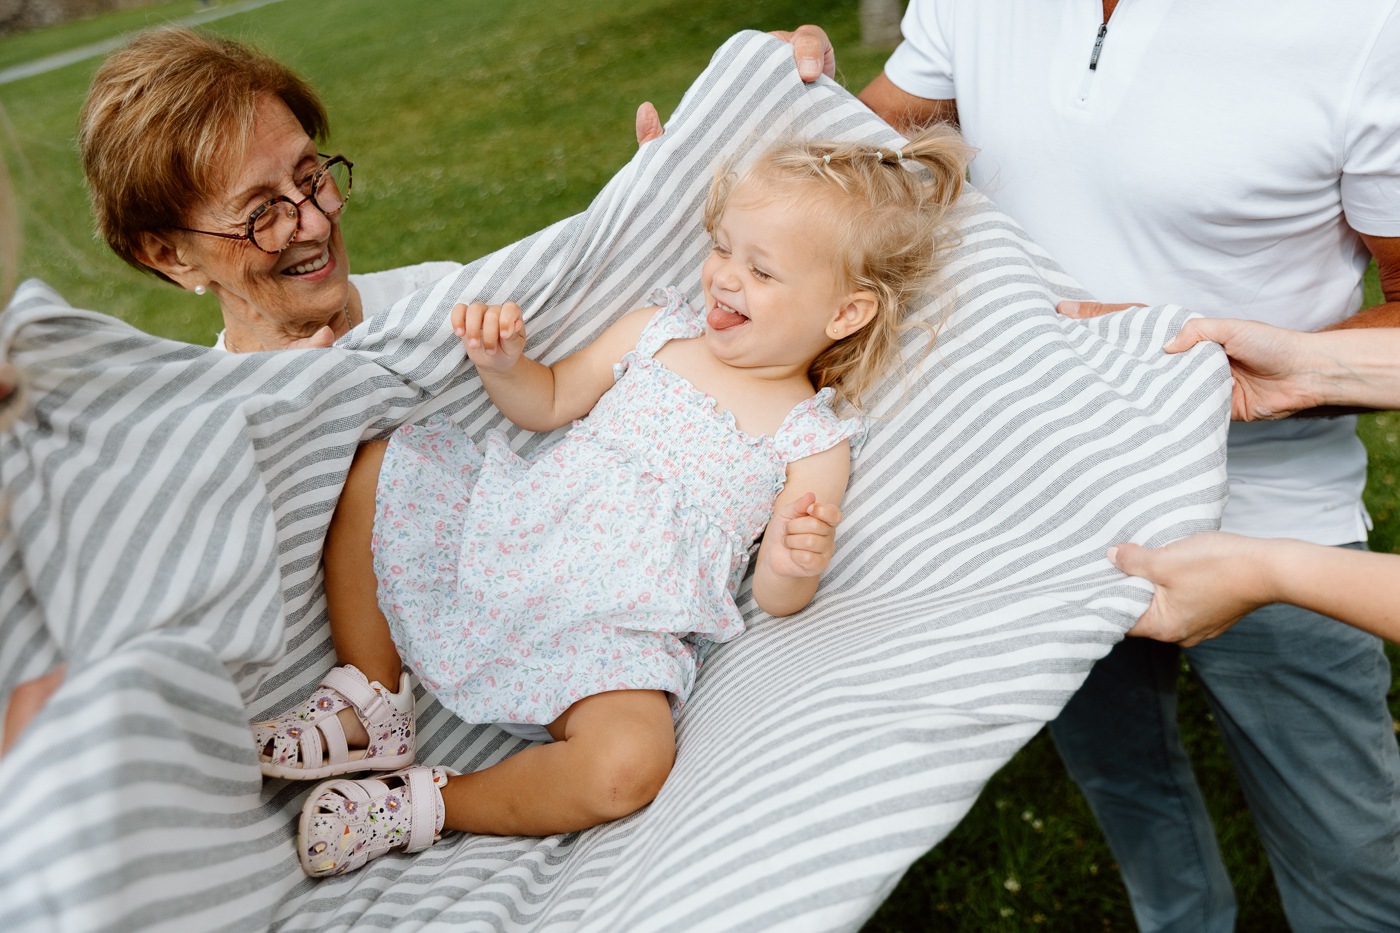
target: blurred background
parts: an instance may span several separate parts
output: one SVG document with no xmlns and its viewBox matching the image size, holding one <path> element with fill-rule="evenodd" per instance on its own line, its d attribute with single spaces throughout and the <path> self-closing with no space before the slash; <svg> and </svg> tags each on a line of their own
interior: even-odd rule
<svg viewBox="0 0 1400 933">
<path fill-rule="evenodd" d="M 861 0 L 512 0 L 395 0 L 178 0 L 0 0 L 0 146 L 14 178 L 24 238 L 20 276 L 44 278 L 76 306 L 111 314 L 153 334 L 208 345 L 221 327 L 216 298 L 197 297 L 123 265 L 94 237 L 75 147 L 77 112 L 100 57 L 132 31 L 172 22 L 192 24 L 257 45 L 308 77 L 325 99 L 333 124 L 327 152 L 346 154 L 355 164 L 354 196 L 342 220 L 357 273 L 441 258 L 467 262 L 579 211 L 635 150 L 634 119 L 638 103 L 653 100 L 665 119 L 716 48 L 735 31 L 789 29 L 808 21 L 824 25 L 838 50 L 838 80 L 855 93 L 879 73 L 893 40 L 862 41 Z M 968 818 L 941 846 L 915 865 L 866 928 L 871 931 L 1016 930 L 1127 931 L 1135 929 L 1111 854 L 1044 734 L 1036 739 L 993 780 Z M 1182 723 L 1238 889 L 1241 932 L 1286 929 L 1262 851 L 1201 694 L 1183 674 Z M 1394 552 L 1399 543 L 1400 416 L 1382 413 L 1360 419 L 1372 460 L 1366 501 L 1376 521 L 1371 547 Z M 1368 282 L 1368 304 L 1381 299 L 1373 270 Z M 1391 690 L 1391 712 L 1400 711 L 1400 694 Z"/>
</svg>

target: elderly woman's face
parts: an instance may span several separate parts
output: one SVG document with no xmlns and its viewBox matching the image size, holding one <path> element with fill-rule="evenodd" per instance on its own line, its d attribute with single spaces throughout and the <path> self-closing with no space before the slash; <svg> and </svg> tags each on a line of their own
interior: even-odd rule
<svg viewBox="0 0 1400 933">
<path fill-rule="evenodd" d="M 324 324 L 344 312 L 349 296 L 349 265 L 337 217 L 327 218 L 309 198 L 300 207 L 300 227 L 294 241 L 279 254 L 267 254 L 249 242 L 187 233 L 180 249 L 181 259 L 207 280 L 206 286 L 218 296 L 227 313 L 258 315 L 294 328 L 301 322 Z M 259 103 L 253 137 L 241 166 L 232 171 L 221 194 L 187 214 L 187 227 L 212 231 L 245 233 L 249 215 L 269 199 L 281 196 L 300 202 L 305 196 L 300 189 L 320 163 L 315 146 L 290 110 L 277 98 L 264 98 Z"/>
</svg>

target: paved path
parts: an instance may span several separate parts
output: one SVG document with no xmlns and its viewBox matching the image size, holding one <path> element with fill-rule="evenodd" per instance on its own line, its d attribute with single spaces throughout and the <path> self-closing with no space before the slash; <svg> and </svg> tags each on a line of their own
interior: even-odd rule
<svg viewBox="0 0 1400 933">
<path fill-rule="evenodd" d="M 73 64 L 91 58 L 104 55 L 125 43 L 130 34 L 124 34 L 113 38 L 42 58 L 31 62 L 0 70 L 0 85 L 6 84 Z M 281 0 L 242 0 L 205 9 L 175 21 L 179 25 L 191 26 L 246 12 Z"/>
</svg>

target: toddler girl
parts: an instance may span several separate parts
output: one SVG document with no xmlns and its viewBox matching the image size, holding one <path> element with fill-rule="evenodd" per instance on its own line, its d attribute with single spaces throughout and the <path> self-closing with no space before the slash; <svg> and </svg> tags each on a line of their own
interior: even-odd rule
<svg viewBox="0 0 1400 933">
<path fill-rule="evenodd" d="M 728 641 L 744 630 L 733 596 L 760 536 L 752 583 L 755 601 L 772 616 L 790 615 L 808 604 L 831 557 L 853 446 L 865 431 L 860 417 L 839 418 L 832 404 L 851 406 L 897 359 L 901 312 L 931 281 L 963 178 L 966 151 L 954 131 L 937 127 L 898 150 L 819 142 L 787 142 L 768 151 L 740 175 L 724 171 L 712 186 L 704 218 L 714 246 L 702 269 L 704 308 L 695 310 L 673 289 L 609 327 L 594 343 L 550 367 L 524 357 L 525 326 L 519 306 L 456 305 L 452 322 L 494 403 L 521 428 L 545 432 L 574 421 L 566 438 L 527 461 L 516 456 L 497 432 L 478 445 L 444 418 L 402 428 L 386 443 L 365 444 L 355 458 L 326 540 L 325 578 L 337 666 L 303 706 L 253 728 L 264 774 L 307 779 L 365 770 L 393 771 L 375 778 L 330 780 L 313 791 L 302 812 L 297 850 L 311 877 L 343 873 L 395 847 L 412 852 L 432 845 L 443 828 L 483 833 L 544 835 L 581 829 L 632 813 L 655 798 L 674 761 L 673 715 L 694 687 L 699 643 Z M 443 705 L 470 723 L 493 723 L 542 743 L 471 775 L 412 765 L 414 758 L 414 700 L 401 658 Z M 908 170 L 905 161 L 926 167 L 932 179 Z"/>
</svg>

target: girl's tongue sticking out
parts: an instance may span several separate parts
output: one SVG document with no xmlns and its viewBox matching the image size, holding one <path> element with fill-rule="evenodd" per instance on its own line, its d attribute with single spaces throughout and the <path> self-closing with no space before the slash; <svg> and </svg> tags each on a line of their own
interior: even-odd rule
<svg viewBox="0 0 1400 933">
<path fill-rule="evenodd" d="M 729 308 L 720 302 L 716 302 L 714 306 L 707 314 L 707 322 L 710 327 L 716 330 L 723 330 L 747 322 L 747 317 Z"/>
</svg>

